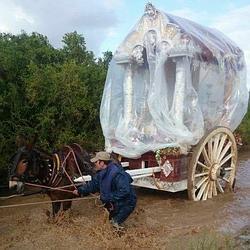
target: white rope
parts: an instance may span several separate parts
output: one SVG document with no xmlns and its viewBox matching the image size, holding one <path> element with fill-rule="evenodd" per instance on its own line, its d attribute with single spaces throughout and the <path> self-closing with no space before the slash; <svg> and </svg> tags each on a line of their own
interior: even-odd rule
<svg viewBox="0 0 250 250">
<path fill-rule="evenodd" d="M 84 197 L 68 199 L 57 200 L 49 201 L 38 202 L 26 203 L 10 205 L 0 206 L 0 210 L 2 208 L 9 208 L 23 206 L 35 205 L 42 204 L 58 202 L 72 201 L 87 200 L 93 199 L 97 199 L 100 197 L 98 196 L 94 196 L 90 197 Z"/>
<path fill-rule="evenodd" d="M 0 200 L 5 200 L 16 197 L 22 196 L 25 194 L 15 194 L 13 195 L 7 196 L 3 197 L 5 196 L 1 197 L 0 196 Z"/>
</svg>

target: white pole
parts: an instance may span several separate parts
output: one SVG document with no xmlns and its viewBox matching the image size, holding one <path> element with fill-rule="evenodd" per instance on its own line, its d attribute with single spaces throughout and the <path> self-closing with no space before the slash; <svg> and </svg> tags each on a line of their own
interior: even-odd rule
<svg viewBox="0 0 250 250">
<path fill-rule="evenodd" d="M 126 170 L 127 173 L 134 179 L 140 178 L 148 176 L 150 176 L 154 173 L 160 172 L 162 168 L 158 166 L 154 167 L 140 169 Z M 87 175 L 80 177 L 74 180 L 74 182 L 84 182 L 82 181 L 84 178 L 84 181 L 89 181 L 91 180 L 91 176 L 90 175 Z"/>
<path fill-rule="evenodd" d="M 176 122 L 179 124 L 183 124 L 184 112 L 184 100 L 185 92 L 184 94 L 185 88 L 185 78 L 186 76 L 185 71 L 185 67 L 187 67 L 184 62 L 184 58 L 182 57 L 178 57 L 174 59 L 176 62 L 176 75 L 175 90 L 174 94 L 173 103 L 171 111 L 172 114 L 175 122 Z"/>
<path fill-rule="evenodd" d="M 127 67 L 127 70 L 125 78 L 123 83 L 124 95 L 124 120 L 127 126 L 130 121 L 131 121 L 132 115 L 132 110 L 133 92 L 133 87 L 132 76 L 133 74 L 132 69 L 132 65 L 129 63 Z"/>
</svg>

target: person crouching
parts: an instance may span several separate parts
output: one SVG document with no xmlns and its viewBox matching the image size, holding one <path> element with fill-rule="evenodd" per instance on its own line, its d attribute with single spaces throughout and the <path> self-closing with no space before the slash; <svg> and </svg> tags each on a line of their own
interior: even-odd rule
<svg viewBox="0 0 250 250">
<path fill-rule="evenodd" d="M 91 193 L 100 192 L 100 198 L 105 207 L 109 212 L 109 218 L 110 222 L 114 227 L 119 229 L 123 227 L 120 225 L 124 222 L 133 211 L 136 205 L 137 198 L 133 186 L 130 184 L 134 181 L 129 174 L 125 172 L 123 168 L 119 165 L 111 161 L 110 154 L 103 151 L 96 153 L 95 157 L 91 159 L 91 162 L 95 163 L 95 167 L 97 172 L 92 178 L 92 180 L 81 186 L 76 190 L 75 189 L 73 193 L 78 196 L 80 195 L 85 196 L 89 195 Z"/>
</svg>

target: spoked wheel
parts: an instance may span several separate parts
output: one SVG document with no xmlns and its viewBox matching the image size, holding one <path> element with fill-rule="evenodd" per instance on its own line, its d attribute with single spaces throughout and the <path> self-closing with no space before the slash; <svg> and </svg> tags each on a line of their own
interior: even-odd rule
<svg viewBox="0 0 250 250">
<path fill-rule="evenodd" d="M 219 193 L 223 193 L 227 190 L 231 190 L 234 182 L 236 170 L 237 156 L 237 147 L 235 139 L 233 134 L 228 128 L 222 127 L 217 127 L 211 131 L 207 136 L 204 136 L 195 148 L 191 159 L 188 171 L 188 191 L 189 199 L 197 201 L 202 200 L 206 200 L 207 198 L 211 198 Z"/>
</svg>

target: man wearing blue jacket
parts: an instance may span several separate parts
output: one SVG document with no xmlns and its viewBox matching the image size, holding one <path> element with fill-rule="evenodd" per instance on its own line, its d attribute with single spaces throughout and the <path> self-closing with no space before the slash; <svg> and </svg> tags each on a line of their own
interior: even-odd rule
<svg viewBox="0 0 250 250">
<path fill-rule="evenodd" d="M 136 200 L 137 200 L 135 192 L 131 184 L 133 180 L 129 174 L 125 172 L 121 166 L 112 162 L 109 153 L 102 151 L 104 152 L 98 152 L 95 157 L 91 159 L 91 162 L 95 163 L 95 167 L 97 172 L 91 181 L 81 186 L 76 190 L 74 192 L 75 195 L 81 195 L 85 196 L 91 193 L 100 192 L 100 198 L 105 207 L 109 212 L 109 218 L 112 225 L 117 228 L 121 228 L 121 223 L 123 223 L 133 211 L 136 205 Z"/>
</svg>

